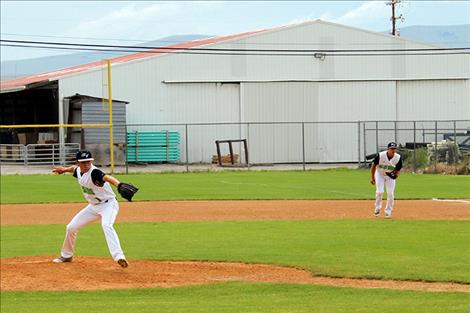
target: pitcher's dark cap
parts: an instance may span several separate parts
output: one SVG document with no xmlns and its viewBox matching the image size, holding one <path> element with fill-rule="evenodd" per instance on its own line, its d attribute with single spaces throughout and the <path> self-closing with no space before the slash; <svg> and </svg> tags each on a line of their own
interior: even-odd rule
<svg viewBox="0 0 470 313">
<path fill-rule="evenodd" d="M 90 151 L 85 150 L 81 150 L 76 153 L 76 160 L 79 162 L 93 161 L 94 160 Z"/>
<path fill-rule="evenodd" d="M 389 144 L 388 142 L 387 148 L 390 149 L 395 149 L 397 148 L 397 144 L 394 142 L 390 142 Z"/>
</svg>

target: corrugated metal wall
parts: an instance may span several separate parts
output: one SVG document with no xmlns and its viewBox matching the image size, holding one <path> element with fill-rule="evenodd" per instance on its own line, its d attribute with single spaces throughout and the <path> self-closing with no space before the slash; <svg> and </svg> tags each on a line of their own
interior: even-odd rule
<svg viewBox="0 0 470 313">
<path fill-rule="evenodd" d="M 82 105 L 82 122 L 85 124 L 105 124 L 109 123 L 109 111 L 107 103 L 103 104 L 100 102 L 87 100 L 83 100 Z M 113 139 L 115 144 L 121 144 L 126 142 L 125 133 L 126 113 L 126 104 L 121 102 L 113 102 Z M 85 144 L 109 144 L 109 128 L 88 127 L 84 129 Z"/>
<path fill-rule="evenodd" d="M 442 80 L 424 81 L 398 81 L 398 87 L 397 102 L 398 120 L 429 119 L 439 119 L 443 120 L 447 119 L 470 118 L 470 80 Z"/>
<path fill-rule="evenodd" d="M 239 90 L 240 84 L 234 84 L 208 83 L 209 84 L 195 83 L 196 84 L 167 85 L 165 99 L 161 101 L 160 108 L 160 118 L 171 123 L 203 123 L 226 122 L 240 122 Z M 216 154 L 215 140 L 234 139 L 239 138 L 240 134 L 240 125 L 217 126 L 201 125 L 199 126 L 189 126 L 188 133 L 189 137 L 188 141 L 189 157 L 189 162 L 210 162 L 212 156 Z M 185 155 L 186 146 L 182 144 L 182 155 Z"/>
<path fill-rule="evenodd" d="M 244 120 L 248 122 L 307 122 L 304 126 L 306 162 L 345 162 L 358 160 L 358 128 L 357 121 L 374 119 L 387 120 L 395 120 L 395 82 L 374 82 L 322 82 L 248 83 L 242 84 L 242 89 L 244 112 Z M 283 163 L 288 162 L 302 162 L 302 124 L 289 124 L 287 125 L 250 125 L 249 147 L 253 162 Z M 318 123 L 309 124 L 308 122 L 334 122 L 334 121 L 349 122 L 332 124 Z"/>
<path fill-rule="evenodd" d="M 244 122 L 321 122 L 304 125 L 306 162 L 349 162 L 358 160 L 358 145 L 363 150 L 363 129 L 359 129 L 358 121 L 381 120 L 394 120 L 453 119 L 457 115 L 463 117 L 470 118 L 470 95 L 468 87 L 468 80 L 436 82 L 430 81 L 406 81 L 402 82 L 386 81 L 352 82 L 246 83 L 242 84 L 242 102 L 244 106 Z M 269 163 L 302 162 L 302 130 L 300 124 L 276 125 L 250 125 L 249 147 L 253 162 Z M 409 128 L 413 126 L 395 125 L 394 122 L 380 125 L 392 131 L 381 132 L 381 144 L 393 140 L 404 142 L 413 140 L 411 132 L 394 132 L 395 127 Z M 366 151 L 376 151 L 376 141 L 368 140 Z M 335 121 L 351 123 L 322 123 Z M 457 112 L 448 109 L 456 108 Z"/>
<path fill-rule="evenodd" d="M 318 121 L 318 83 L 306 82 L 287 82 L 283 83 L 276 82 L 272 83 L 242 83 L 241 92 L 244 122 L 285 122 Z M 252 124 L 249 128 L 249 135 L 248 142 L 252 163 L 273 163 L 302 162 L 302 126 L 291 124 L 276 125 L 272 124 Z M 309 132 L 306 141 L 313 135 Z"/>
<path fill-rule="evenodd" d="M 314 149 L 318 149 L 318 161 L 323 162 L 349 162 L 358 160 L 358 144 L 359 146 L 357 121 L 370 120 L 395 120 L 396 116 L 395 93 L 395 81 L 372 81 L 346 82 L 325 82 L 319 83 L 319 121 L 345 121 L 353 123 L 337 124 L 322 124 L 318 126 Z M 369 151 L 375 146 L 375 142 L 371 140 L 368 144 Z"/>
</svg>

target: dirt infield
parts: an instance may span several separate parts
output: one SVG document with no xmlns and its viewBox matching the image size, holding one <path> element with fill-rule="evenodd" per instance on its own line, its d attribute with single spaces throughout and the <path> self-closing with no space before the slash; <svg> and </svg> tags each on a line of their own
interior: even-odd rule
<svg viewBox="0 0 470 313">
<path fill-rule="evenodd" d="M 310 272 L 294 268 L 268 265 L 218 262 L 184 262 L 137 260 L 130 260 L 130 267 L 126 269 L 121 268 L 109 258 L 89 257 L 76 257 L 72 263 L 56 264 L 51 262 L 52 256 L 27 257 L 0 259 L 1 267 L 1 290 L 93 290 L 102 289 L 167 287 L 235 281 L 311 284 L 363 288 L 382 288 L 433 291 L 453 291 L 470 292 L 470 285 L 463 284 L 339 278 L 315 277 Z M 372 212 L 373 201 L 318 201 L 306 200 L 284 201 L 167 201 L 122 203 L 117 222 L 197 221 L 248 220 L 321 220 L 344 219 L 374 219 Z M 70 220 L 84 205 L 83 203 L 59 204 L 0 205 L 1 225 L 50 224 L 67 224 Z M 394 220 L 470 220 L 470 201 L 441 201 L 425 200 L 421 201 L 401 200 L 396 203 Z"/>
<path fill-rule="evenodd" d="M 121 202 L 117 222 L 145 222 L 168 221 L 211 221 L 234 220 L 321 220 L 344 219 L 373 219 L 372 211 L 373 201 L 369 200 L 327 200 L 286 200 L 282 201 L 272 200 L 249 201 L 243 200 L 239 201 L 165 201 L 143 202 Z M 42 224 L 67 224 L 76 213 L 83 207 L 85 203 L 71 203 L 67 204 L 18 204 L 1 206 L 1 225 Z M 470 220 L 470 201 L 452 202 L 428 200 L 398 200 L 394 213 L 394 219 L 423 220 Z"/>
<path fill-rule="evenodd" d="M 363 288 L 383 288 L 407 290 L 470 292 L 470 285 L 449 283 L 419 282 L 403 281 L 315 277 L 308 272 L 295 268 L 257 264 L 250 264 L 227 262 L 159 261 L 137 260 L 131 260 L 128 268 L 122 269 L 109 258 L 87 257 L 78 257 L 71 263 L 56 264 L 51 262 L 52 257 L 28 257 L 1 259 L 1 290 L 7 291 L 60 290 L 98 290 L 103 289 L 171 287 L 236 281 L 278 283 L 315 284 L 320 285 Z"/>
</svg>

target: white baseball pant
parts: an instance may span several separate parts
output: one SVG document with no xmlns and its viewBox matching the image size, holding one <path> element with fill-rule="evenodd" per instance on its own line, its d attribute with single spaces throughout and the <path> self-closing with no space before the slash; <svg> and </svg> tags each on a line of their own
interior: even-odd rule
<svg viewBox="0 0 470 313">
<path fill-rule="evenodd" d="M 119 210 L 119 206 L 116 199 L 111 199 L 106 202 L 94 205 L 90 204 L 88 205 L 78 213 L 74 217 L 66 227 L 66 235 L 61 252 L 61 256 L 65 258 L 73 257 L 76 239 L 78 231 L 83 227 L 97 220 L 101 217 L 101 224 L 107 242 L 108 248 L 113 259 L 116 261 L 120 259 L 125 259 L 118 236 L 113 226 Z"/>
<path fill-rule="evenodd" d="M 393 179 L 385 175 L 381 175 L 378 171 L 375 172 L 376 190 L 376 195 L 375 210 L 378 211 L 382 208 L 382 201 L 384 190 L 384 185 L 386 186 L 387 192 L 387 205 L 385 210 L 385 214 L 391 215 L 393 210 L 394 204 L 394 193 L 396 180 Z"/>
</svg>

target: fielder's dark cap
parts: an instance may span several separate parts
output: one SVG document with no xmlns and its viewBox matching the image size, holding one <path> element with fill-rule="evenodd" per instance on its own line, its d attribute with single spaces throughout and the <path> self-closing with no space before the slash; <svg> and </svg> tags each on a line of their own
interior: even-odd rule
<svg viewBox="0 0 470 313">
<path fill-rule="evenodd" d="M 76 160 L 79 162 L 93 161 L 94 160 L 90 151 L 85 150 L 81 150 L 76 153 Z"/>
<path fill-rule="evenodd" d="M 390 149 L 395 149 L 397 148 L 397 144 L 394 142 L 390 142 L 389 144 L 388 142 L 387 148 Z"/>
</svg>

